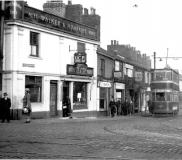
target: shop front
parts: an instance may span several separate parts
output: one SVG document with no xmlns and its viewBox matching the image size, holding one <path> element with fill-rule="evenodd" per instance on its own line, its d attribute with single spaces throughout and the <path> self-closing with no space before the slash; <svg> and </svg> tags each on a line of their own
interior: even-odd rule
<svg viewBox="0 0 182 160">
<path fill-rule="evenodd" d="M 116 82 L 115 85 L 115 95 L 117 96 L 114 96 L 122 102 L 126 101 L 125 100 L 125 84 L 124 83 L 120 83 Z"/>
<path fill-rule="evenodd" d="M 98 81 L 99 97 L 99 111 L 98 116 L 108 116 L 109 114 L 109 106 L 110 98 L 112 94 L 112 86 L 113 86 L 111 81 Z"/>
<path fill-rule="evenodd" d="M 64 83 L 62 84 L 67 84 L 63 89 L 63 102 L 66 97 L 66 93 L 68 95 L 71 101 L 71 106 L 73 113 L 73 117 L 87 117 L 96 116 L 96 105 L 94 105 L 94 97 L 93 99 L 94 95 L 96 100 L 96 94 L 93 93 L 96 92 L 96 83 L 93 77 L 94 73 L 94 69 L 87 66 L 86 61 L 87 63 L 87 54 L 83 52 L 78 52 L 74 54 L 74 65 L 67 64 L 67 76 L 64 76 Z"/>
<path fill-rule="evenodd" d="M 0 76 L 0 80 L 2 76 L 2 93 L 7 92 L 12 101 L 11 112 L 12 119 L 19 119 L 23 118 L 22 113 L 22 100 L 25 94 L 25 88 L 29 88 L 31 97 L 31 103 L 32 109 L 31 118 L 39 118 L 62 117 L 64 116 L 63 99 L 69 96 L 73 112 L 73 116 L 95 116 L 97 112 L 97 103 L 96 99 L 97 87 L 96 78 L 97 73 L 96 69 L 97 65 L 95 63 L 97 59 L 96 51 L 100 41 L 97 38 L 97 29 L 74 22 L 64 18 L 53 15 L 31 7 L 20 1 L 14 1 L 14 4 L 10 1 L 6 1 L 6 12 L 4 32 L 4 47 L 3 72 Z M 15 12 L 11 12 L 13 7 Z M 87 57 L 89 61 L 87 64 Z"/>
</svg>

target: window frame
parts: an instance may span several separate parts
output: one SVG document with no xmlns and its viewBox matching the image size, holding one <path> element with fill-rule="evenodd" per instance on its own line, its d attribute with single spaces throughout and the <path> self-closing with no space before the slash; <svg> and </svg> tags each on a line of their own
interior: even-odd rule
<svg viewBox="0 0 182 160">
<path fill-rule="evenodd" d="M 40 44 L 39 45 L 40 41 L 40 33 L 34 32 L 35 31 L 30 31 L 30 56 L 33 57 L 39 57 L 40 56 L 39 52 Z M 36 47 L 36 54 L 33 54 L 33 46 Z"/>
<path fill-rule="evenodd" d="M 85 50 L 86 46 L 85 43 L 77 42 L 77 52 L 85 52 L 86 48 Z M 79 46 L 80 46 L 80 47 L 79 48 Z M 81 49 L 80 50 L 80 48 L 81 48 Z"/>
<path fill-rule="evenodd" d="M 34 101 L 30 100 L 32 104 L 33 103 L 42 103 L 43 99 L 41 98 L 43 98 L 42 94 L 43 82 L 43 77 L 39 76 L 34 76 L 26 75 L 25 77 L 25 88 L 29 88 L 30 90 L 30 96 L 31 94 L 31 88 L 27 86 L 30 85 L 40 86 L 40 98 L 39 96 L 40 100 L 41 101 Z M 27 78 L 26 77 L 33 77 L 34 78 L 34 82 L 28 82 L 27 84 L 26 80 Z M 41 82 L 40 83 L 38 82 L 37 81 L 38 78 L 41 78 Z M 37 92 L 36 96 L 38 94 Z"/>
<path fill-rule="evenodd" d="M 105 77 L 105 60 L 103 59 L 99 60 L 101 61 L 100 72 L 101 77 Z"/>
</svg>

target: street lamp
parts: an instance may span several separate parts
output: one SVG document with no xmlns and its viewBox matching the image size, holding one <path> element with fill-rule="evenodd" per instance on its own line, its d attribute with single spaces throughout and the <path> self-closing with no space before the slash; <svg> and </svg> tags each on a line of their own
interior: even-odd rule
<svg viewBox="0 0 182 160">
<path fill-rule="evenodd" d="M 165 58 L 166 60 L 166 68 L 167 66 L 167 59 L 171 59 L 177 60 L 182 58 L 182 57 L 168 57 L 168 47 L 167 49 L 167 56 L 165 57 L 160 57 L 156 57 L 156 52 L 154 52 L 154 69 L 156 69 L 156 59 L 158 58 L 160 62 L 161 61 L 162 61 L 163 58 Z"/>
</svg>

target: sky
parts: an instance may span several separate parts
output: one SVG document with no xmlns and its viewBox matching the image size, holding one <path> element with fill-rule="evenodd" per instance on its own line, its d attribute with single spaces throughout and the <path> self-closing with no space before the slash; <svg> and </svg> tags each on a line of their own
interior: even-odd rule
<svg viewBox="0 0 182 160">
<path fill-rule="evenodd" d="M 111 45 L 111 40 L 119 41 L 119 44 L 128 44 L 131 46 L 136 48 L 136 50 L 140 50 L 142 54 L 146 54 L 151 57 L 153 68 L 153 53 L 156 52 L 156 57 L 162 57 L 166 57 L 168 53 L 168 57 L 182 57 L 182 0 L 72 0 L 72 4 L 81 4 L 84 8 L 88 8 L 90 11 L 90 7 L 94 7 L 96 10 L 96 14 L 101 15 L 101 47 L 107 50 L 107 45 Z M 172 68 L 182 70 L 182 58 L 175 60 L 171 58 L 167 58 L 167 64 Z M 30 6 L 43 10 L 43 4 L 48 0 L 26 0 Z M 163 58 L 161 62 L 158 58 L 156 60 L 156 68 L 164 68 L 166 64 L 166 59 Z M 63 0 L 64 3 L 67 4 L 69 0 Z M 136 4 L 139 7 L 132 7 Z"/>
</svg>

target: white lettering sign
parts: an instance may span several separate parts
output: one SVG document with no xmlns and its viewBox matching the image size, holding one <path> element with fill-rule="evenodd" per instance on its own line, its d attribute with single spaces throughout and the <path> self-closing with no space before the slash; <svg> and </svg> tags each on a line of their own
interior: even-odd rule
<svg viewBox="0 0 182 160">
<path fill-rule="evenodd" d="M 123 83 L 115 83 L 116 87 L 116 89 L 125 89 L 125 84 Z"/>
<path fill-rule="evenodd" d="M 110 82 L 101 82 L 100 81 L 99 86 L 104 88 L 108 88 L 112 87 L 112 86 Z"/>
</svg>

